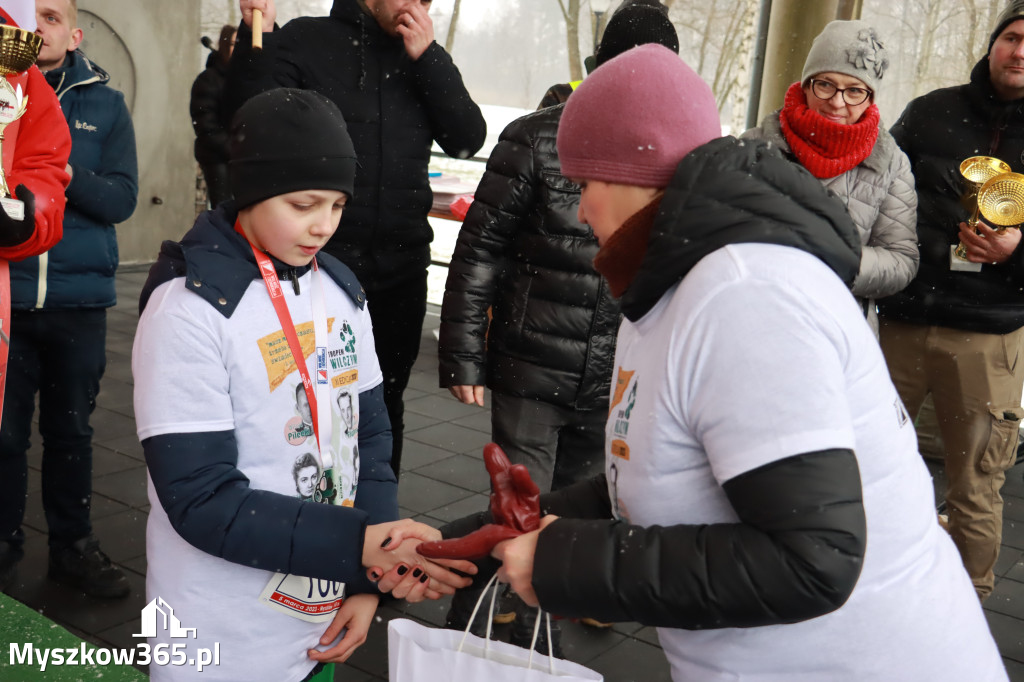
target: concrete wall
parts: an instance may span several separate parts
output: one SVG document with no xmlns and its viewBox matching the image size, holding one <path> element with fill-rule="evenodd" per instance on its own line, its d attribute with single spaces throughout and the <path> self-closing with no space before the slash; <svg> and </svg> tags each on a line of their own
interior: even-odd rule
<svg viewBox="0 0 1024 682">
<path fill-rule="evenodd" d="M 172 3 L 134 0 L 79 0 L 80 25 L 85 33 L 83 51 L 112 75 L 112 84 L 126 93 L 134 122 L 139 160 L 140 185 L 138 206 L 133 217 L 117 228 L 121 263 L 134 263 L 154 260 L 162 240 L 180 237 L 192 224 L 195 213 L 195 164 L 192 152 L 194 138 L 188 108 L 191 83 L 197 74 L 195 67 L 195 47 L 199 34 L 200 0 L 176 0 Z"/>
</svg>

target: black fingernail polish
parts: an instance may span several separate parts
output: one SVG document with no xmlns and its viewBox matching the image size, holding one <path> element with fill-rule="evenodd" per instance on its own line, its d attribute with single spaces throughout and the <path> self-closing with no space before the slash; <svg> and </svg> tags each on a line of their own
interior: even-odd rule
<svg viewBox="0 0 1024 682">
<path fill-rule="evenodd" d="M 376 571 L 372 571 L 370 574 L 371 580 L 375 581 L 379 580 L 380 576 Z"/>
<path fill-rule="evenodd" d="M 409 570 L 407 566 L 403 565 L 402 565 L 398 567 L 397 571 L 400 576 L 404 576 L 407 571 Z"/>
<path fill-rule="evenodd" d="M 380 545 L 381 548 L 385 548 L 391 543 L 392 539 L 389 535 Z"/>
<path fill-rule="evenodd" d="M 425 583 L 429 578 L 428 574 L 424 573 L 420 578 L 420 583 Z"/>
<path fill-rule="evenodd" d="M 415 578 L 419 578 L 422 573 L 422 569 L 416 568 L 413 572 L 413 577 Z"/>
</svg>

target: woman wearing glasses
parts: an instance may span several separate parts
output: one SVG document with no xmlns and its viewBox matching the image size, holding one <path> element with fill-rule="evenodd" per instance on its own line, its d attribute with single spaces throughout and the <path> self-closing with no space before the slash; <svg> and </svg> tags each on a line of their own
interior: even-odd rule
<svg viewBox="0 0 1024 682">
<path fill-rule="evenodd" d="M 776 145 L 815 176 L 844 202 L 858 229 L 862 247 L 860 268 L 852 288 L 877 336 L 877 318 L 873 299 L 894 294 L 907 286 L 917 272 L 919 260 L 916 235 L 917 199 L 909 161 L 881 122 L 874 96 L 889 65 L 887 53 L 875 29 L 864 21 L 833 21 L 815 38 L 803 68 L 801 81 L 789 87 L 782 109 L 769 115 L 760 126 L 745 132 L 742 138 L 766 140 Z"/>
</svg>

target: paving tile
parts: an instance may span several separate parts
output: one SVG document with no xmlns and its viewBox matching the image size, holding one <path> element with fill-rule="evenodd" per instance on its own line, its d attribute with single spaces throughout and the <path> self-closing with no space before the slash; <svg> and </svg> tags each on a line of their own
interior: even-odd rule
<svg viewBox="0 0 1024 682">
<path fill-rule="evenodd" d="M 1019 619 L 986 609 L 984 613 L 994 639 L 1001 654 L 1005 658 L 1024 663 L 1024 638 L 1022 634 L 1024 630 L 1023 624 Z"/>
<path fill-rule="evenodd" d="M 41 490 L 35 490 L 28 495 L 23 523 L 25 527 L 29 527 L 44 533 L 48 530 L 43 507 Z M 94 490 L 90 510 L 90 517 L 93 522 L 118 513 L 128 510 L 129 506 L 103 495 L 97 495 Z"/>
<path fill-rule="evenodd" d="M 474 494 L 469 497 L 464 498 L 442 506 L 427 512 L 429 516 L 435 518 L 444 523 L 447 523 L 484 510 L 488 509 L 489 503 L 489 496 L 480 494 Z"/>
<path fill-rule="evenodd" d="M 996 585 L 991 595 L 984 603 L 984 608 L 987 610 L 1024 620 L 1024 582 L 1019 582 L 1009 579 L 1002 579 Z M 1020 626 L 1024 626 L 1023 621 Z"/>
<path fill-rule="evenodd" d="M 1019 662 L 1011 659 L 1003 658 L 1006 667 L 1006 671 L 1011 682 L 1024 682 L 1024 663 Z"/>
<path fill-rule="evenodd" d="M 436 423 L 436 419 L 410 411 L 406 411 L 402 417 L 405 423 L 404 434 L 407 436 L 412 432 L 422 428 L 428 427 Z M 404 462 L 404 449 L 403 451 L 403 464 Z"/>
<path fill-rule="evenodd" d="M 137 508 L 148 504 L 146 468 L 137 461 L 123 455 L 119 455 L 135 463 L 133 468 L 97 477 L 94 475 L 93 491 L 119 500 L 129 506 Z"/>
<path fill-rule="evenodd" d="M 449 394 L 445 395 L 434 395 L 425 396 L 411 401 L 407 400 L 405 404 L 407 412 L 411 411 L 428 416 L 440 421 L 450 421 L 462 417 L 470 416 L 481 412 L 482 408 L 476 405 L 468 405 L 459 401 Z"/>
<path fill-rule="evenodd" d="M 1024 522 L 1024 498 L 1009 496 L 1004 496 L 1004 520 L 1010 519 Z"/>
<path fill-rule="evenodd" d="M 1020 549 L 1024 550 L 1024 521 L 1008 520 L 1004 520 L 1002 540 L 1002 544 L 1016 549 Z"/>
<path fill-rule="evenodd" d="M 106 475 L 140 467 L 140 462 L 136 459 L 120 453 L 105 446 L 99 445 L 93 445 L 93 475 L 94 479 Z M 145 478 L 144 472 L 142 477 Z"/>
<path fill-rule="evenodd" d="M 670 670 L 665 655 L 659 648 L 638 640 L 626 638 L 616 646 L 586 663 L 588 667 L 602 674 L 608 682 L 671 682 Z"/>
<path fill-rule="evenodd" d="M 490 435 L 492 431 L 491 426 L 491 418 L 490 409 L 485 410 L 480 410 L 470 415 L 451 420 L 455 424 L 480 431 L 486 434 Z M 489 400 L 485 395 L 485 406 L 489 405 Z"/>
<path fill-rule="evenodd" d="M 430 394 L 439 391 L 438 378 L 435 369 L 433 372 L 419 371 L 413 371 L 409 379 L 408 387 Z"/>
<path fill-rule="evenodd" d="M 136 426 L 133 418 L 102 407 L 97 406 L 90 418 L 90 424 L 94 431 L 94 441 L 96 434 L 103 434 L 104 438 L 117 438 L 125 436 L 136 436 Z"/>
<path fill-rule="evenodd" d="M 1020 550 L 1010 547 L 1002 546 L 994 568 L 994 572 L 997 577 L 1005 576 L 1020 560 L 1024 554 L 1024 550 Z M 1024 580 L 1017 580 L 1024 583 Z"/>
<path fill-rule="evenodd" d="M 449 423 L 440 423 L 433 426 L 419 430 L 407 436 L 406 440 L 414 440 L 453 452 L 462 453 L 481 450 L 486 443 L 490 442 L 489 436 L 478 431 Z"/>
<path fill-rule="evenodd" d="M 1024 582 L 1024 554 L 1021 554 L 1013 565 L 1004 575 L 1005 578 L 1017 581 L 1018 582 Z"/>
<path fill-rule="evenodd" d="M 143 449 L 141 444 L 135 434 L 120 436 L 112 438 L 108 438 L 97 433 L 94 437 L 94 442 L 98 443 L 110 449 L 133 458 L 141 462 L 145 462 Z"/>
<path fill-rule="evenodd" d="M 100 392 L 97 397 L 97 405 L 117 413 L 134 419 L 133 388 L 130 384 L 110 377 L 104 377 Z"/>
<path fill-rule="evenodd" d="M 93 522 L 94 533 L 101 543 L 102 548 L 112 561 L 119 563 L 145 554 L 146 514 L 134 509 L 130 509 Z"/>
<path fill-rule="evenodd" d="M 413 439 L 413 434 L 406 432 L 404 442 L 401 466 L 404 478 L 405 472 L 418 470 L 419 468 L 450 457 L 454 454 L 447 450 L 420 442 Z"/>
<path fill-rule="evenodd" d="M 412 510 L 418 513 L 428 512 L 468 497 L 470 493 L 464 489 L 439 481 L 419 475 L 415 472 L 403 473 L 398 492 L 398 502 L 401 507 Z"/>
<path fill-rule="evenodd" d="M 466 455 L 457 455 L 416 469 L 417 474 L 445 482 L 475 492 L 490 492 L 490 476 L 480 460 Z"/>
</svg>

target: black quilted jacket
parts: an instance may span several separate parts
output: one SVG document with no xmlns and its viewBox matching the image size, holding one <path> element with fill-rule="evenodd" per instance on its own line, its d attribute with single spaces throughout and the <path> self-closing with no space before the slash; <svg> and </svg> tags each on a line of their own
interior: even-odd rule
<svg viewBox="0 0 1024 682">
<path fill-rule="evenodd" d="M 564 106 L 556 106 L 530 114 L 511 123 L 503 132 L 493 152 L 459 236 L 450 267 L 442 309 L 439 351 L 439 385 L 486 385 L 496 391 L 578 409 L 606 408 L 620 314 L 618 305 L 592 263 L 599 247 L 589 227 L 576 221 L 580 188 L 561 175 L 556 148 L 557 128 Z M 488 336 L 488 307 L 494 312 Z"/>
</svg>

